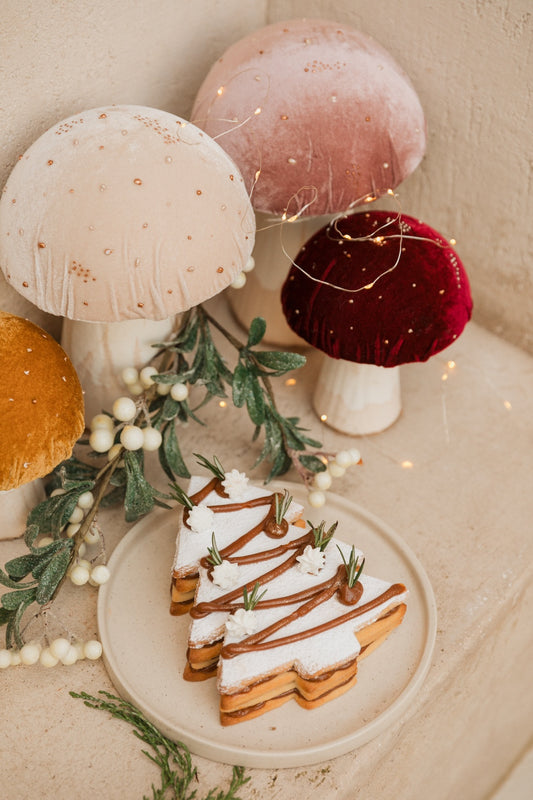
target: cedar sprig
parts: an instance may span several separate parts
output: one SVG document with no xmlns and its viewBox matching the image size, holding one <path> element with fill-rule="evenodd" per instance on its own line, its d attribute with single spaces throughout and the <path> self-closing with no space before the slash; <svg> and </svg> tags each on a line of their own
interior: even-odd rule
<svg viewBox="0 0 533 800">
<path fill-rule="evenodd" d="M 88 707 L 106 711 L 113 717 L 129 724 L 133 727 L 133 734 L 148 748 L 141 751 L 159 768 L 161 785 L 157 787 L 152 784 L 151 800 L 196 800 L 197 789 L 191 787 L 198 779 L 197 768 L 193 766 L 190 752 L 186 745 L 180 742 L 175 742 L 166 737 L 132 704 L 106 691 L 99 691 L 100 698 L 84 693 L 69 692 L 73 698 L 82 699 L 84 703 Z M 227 790 L 211 789 L 203 800 L 239 800 L 236 794 L 251 778 L 245 776 L 244 767 L 234 766 L 231 781 Z M 149 800 L 148 795 L 143 795 L 143 800 Z"/>
<path fill-rule="evenodd" d="M 314 544 L 314 548 L 319 548 L 321 552 L 323 552 L 333 537 L 336 531 L 338 524 L 337 520 L 326 532 L 325 527 L 326 523 L 323 519 L 318 526 L 314 526 L 309 520 L 307 522 L 311 529 L 311 533 L 313 534 Z"/>
<path fill-rule="evenodd" d="M 355 546 L 352 545 L 348 561 L 346 561 L 345 557 L 340 547 L 336 545 L 340 553 L 346 569 L 348 587 L 352 588 L 355 584 L 361 575 L 365 562 L 364 556 L 359 564 L 359 557 L 355 555 Z"/>
</svg>

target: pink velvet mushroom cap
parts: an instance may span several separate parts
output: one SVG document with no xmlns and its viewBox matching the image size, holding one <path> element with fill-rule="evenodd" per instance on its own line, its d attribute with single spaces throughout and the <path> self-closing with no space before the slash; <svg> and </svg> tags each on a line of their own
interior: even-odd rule
<svg viewBox="0 0 533 800">
<path fill-rule="evenodd" d="M 444 237 L 428 225 L 412 217 L 381 211 L 355 213 L 322 228 L 301 249 L 282 289 L 283 310 L 290 327 L 310 344 L 333 358 L 364 364 L 392 367 L 409 362 L 425 361 L 455 341 L 471 317 L 472 303 L 468 278 L 459 257 Z"/>
<path fill-rule="evenodd" d="M 289 207 L 290 212 L 316 216 L 344 211 L 367 194 L 379 195 L 396 186 L 414 171 L 425 153 L 426 129 L 422 107 L 410 80 L 387 51 L 370 37 L 346 25 L 329 20 L 295 19 L 274 24 L 254 32 L 232 45 L 213 66 L 198 92 L 191 119 L 220 143 L 239 166 L 249 191 L 253 187 L 252 201 L 256 211 L 280 215 Z"/>
<path fill-rule="evenodd" d="M 249 197 L 240 173 L 226 152 L 204 132 L 173 114 L 147 107 L 123 105 L 86 110 L 49 128 L 20 158 L 7 181 L 0 204 L 0 265 L 9 283 L 24 297 L 49 313 L 77 320 L 106 323 L 128 319 L 163 320 L 196 305 L 226 288 L 244 268 L 254 244 L 255 221 Z"/>
</svg>

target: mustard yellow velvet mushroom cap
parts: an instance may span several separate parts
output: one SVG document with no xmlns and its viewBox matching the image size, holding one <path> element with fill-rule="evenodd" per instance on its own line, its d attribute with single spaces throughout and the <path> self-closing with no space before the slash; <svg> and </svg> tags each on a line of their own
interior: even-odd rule
<svg viewBox="0 0 533 800">
<path fill-rule="evenodd" d="M 10 490 L 47 474 L 59 463 L 70 456 L 74 445 L 84 429 L 84 408 L 82 391 L 76 372 L 62 348 L 50 335 L 28 320 L 0 311 L 0 365 L 3 377 L 0 386 L 0 491 Z"/>
</svg>

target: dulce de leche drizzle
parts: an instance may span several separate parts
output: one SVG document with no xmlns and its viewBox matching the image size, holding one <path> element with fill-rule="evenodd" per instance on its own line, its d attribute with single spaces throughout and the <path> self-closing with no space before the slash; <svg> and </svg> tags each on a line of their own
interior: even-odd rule
<svg viewBox="0 0 533 800">
<path fill-rule="evenodd" d="M 245 509 L 268 505 L 269 509 L 265 517 L 254 527 L 220 551 L 221 558 L 226 559 L 238 551 L 259 534 L 263 532 L 271 538 L 282 538 L 288 530 L 288 523 L 284 519 L 279 525 L 275 518 L 275 505 L 276 493 L 269 495 L 263 496 L 246 501 L 219 505 L 207 505 L 214 513 L 225 513 L 239 511 Z M 214 477 L 201 489 L 190 497 L 191 501 L 197 505 L 213 491 L 223 497 L 227 497 L 221 482 L 218 478 Z M 237 563 L 251 563 L 273 557 L 272 553 L 277 551 L 265 551 L 265 553 L 234 559 Z M 188 527 L 189 510 L 185 507 L 183 515 L 183 523 Z M 200 564 L 207 569 L 211 566 L 206 556 L 200 560 Z M 281 549 L 278 554 L 284 553 Z"/>
<path fill-rule="evenodd" d="M 384 592 L 372 600 L 354 608 L 341 616 L 300 632 L 266 642 L 265 639 L 294 620 L 308 613 L 318 605 L 331 597 L 344 579 L 345 568 L 341 565 L 336 574 L 331 580 L 333 591 L 325 591 L 318 594 L 310 601 L 301 606 L 291 614 L 261 631 L 246 638 L 240 642 L 230 643 L 222 648 L 221 654 L 222 658 L 230 658 L 254 650 L 264 650 L 285 645 L 311 637 L 344 623 L 365 613 L 390 600 L 394 597 L 406 591 L 404 584 L 393 584 Z"/>
</svg>

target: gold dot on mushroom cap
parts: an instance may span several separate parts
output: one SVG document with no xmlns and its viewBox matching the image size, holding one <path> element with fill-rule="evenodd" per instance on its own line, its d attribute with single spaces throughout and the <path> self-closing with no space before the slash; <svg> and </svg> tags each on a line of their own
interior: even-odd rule
<svg viewBox="0 0 533 800">
<path fill-rule="evenodd" d="M 198 189 L 197 191 L 196 189 L 196 193 L 198 196 L 202 194 L 202 190 Z"/>
</svg>

